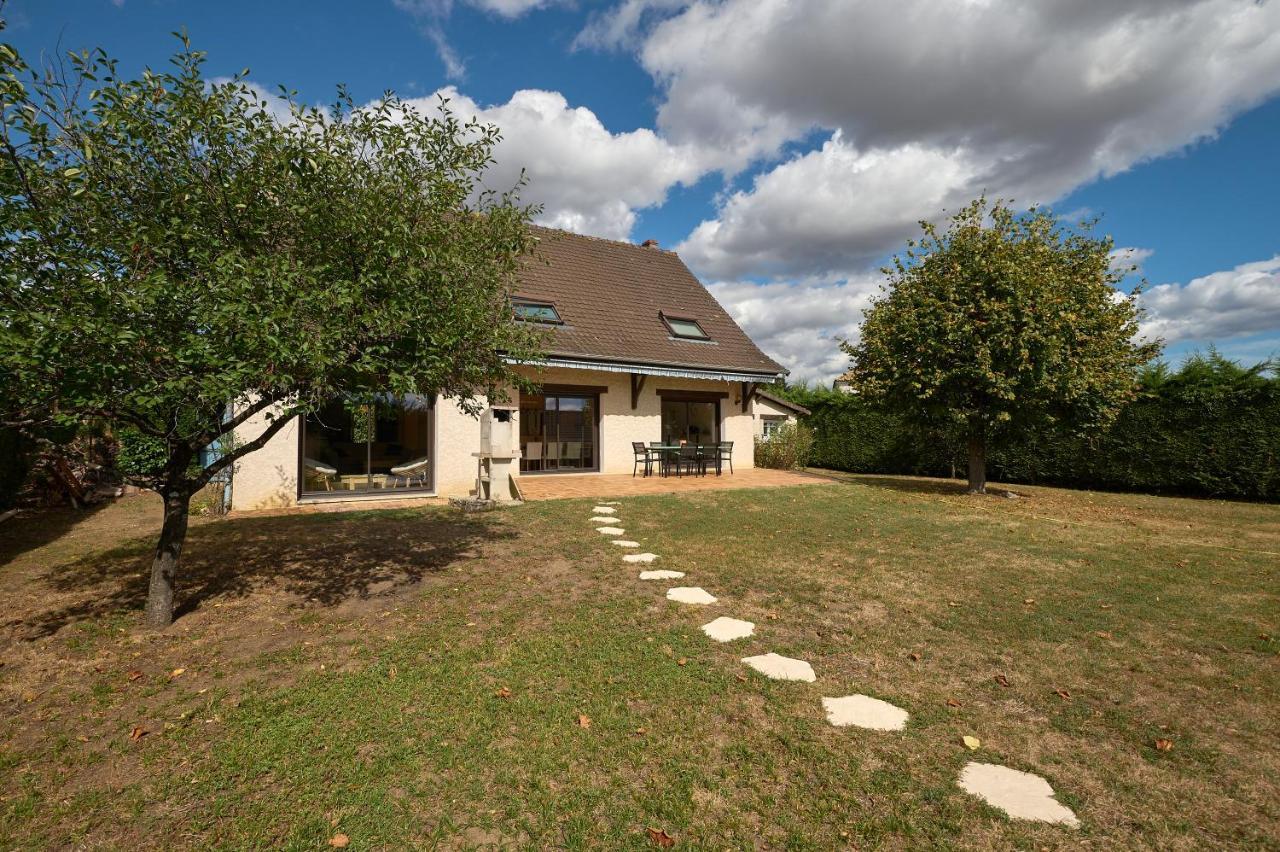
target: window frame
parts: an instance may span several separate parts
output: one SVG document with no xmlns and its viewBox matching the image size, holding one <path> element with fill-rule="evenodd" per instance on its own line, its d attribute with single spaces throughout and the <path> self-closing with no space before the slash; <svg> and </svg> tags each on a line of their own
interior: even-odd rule
<svg viewBox="0 0 1280 852">
<path fill-rule="evenodd" d="M 512 299 L 513 312 L 517 321 L 535 323 L 545 325 L 565 325 L 564 320 L 555 304 L 551 301 L 517 298 Z M 551 312 L 554 318 L 526 316 L 520 313 L 521 308 L 547 309 Z"/>
<path fill-rule="evenodd" d="M 671 336 L 679 339 L 710 342 L 711 338 L 698 320 L 693 317 L 670 315 L 660 311 L 658 315 Z M 682 323 L 689 323 L 699 330 L 700 335 L 687 334 L 679 331 L 672 325 L 672 321 Z"/>
</svg>

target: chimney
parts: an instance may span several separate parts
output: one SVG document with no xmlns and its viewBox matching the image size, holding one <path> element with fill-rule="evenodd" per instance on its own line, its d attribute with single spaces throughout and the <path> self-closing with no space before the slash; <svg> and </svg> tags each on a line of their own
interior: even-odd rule
<svg viewBox="0 0 1280 852">
<path fill-rule="evenodd" d="M 646 239 L 641 245 L 642 247 L 647 248 L 659 248 L 659 242 L 654 239 Z"/>
</svg>

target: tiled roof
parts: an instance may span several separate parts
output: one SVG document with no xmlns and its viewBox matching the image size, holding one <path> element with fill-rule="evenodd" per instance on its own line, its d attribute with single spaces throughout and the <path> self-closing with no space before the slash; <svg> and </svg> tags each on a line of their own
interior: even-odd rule
<svg viewBox="0 0 1280 852">
<path fill-rule="evenodd" d="M 787 372 L 754 344 L 674 252 L 538 227 L 533 230 L 540 241 L 534 256 L 526 261 L 517 290 L 517 297 L 553 303 L 564 324 L 552 328 L 547 348 L 549 356 L 644 365 L 682 367 L 703 370 L 777 375 Z M 697 320 L 711 340 L 707 341 L 673 338 L 659 314 Z"/>
<path fill-rule="evenodd" d="M 757 388 L 754 395 L 776 405 L 794 411 L 798 414 L 805 415 L 811 414 L 810 410 L 787 399 L 780 397 Z"/>
</svg>

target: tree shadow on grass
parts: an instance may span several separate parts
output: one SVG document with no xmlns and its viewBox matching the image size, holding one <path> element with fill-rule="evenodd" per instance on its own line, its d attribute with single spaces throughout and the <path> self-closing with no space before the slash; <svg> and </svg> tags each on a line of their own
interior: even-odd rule
<svg viewBox="0 0 1280 852">
<path fill-rule="evenodd" d="M 967 485 L 966 481 L 935 478 L 919 478 L 884 475 L 844 473 L 834 475 L 841 480 L 857 484 L 909 493 L 955 496 L 967 494 Z"/>
<path fill-rule="evenodd" d="M 175 614 L 179 619 L 213 600 L 242 597 L 261 590 L 276 590 L 311 605 L 333 607 L 350 600 L 391 596 L 456 562 L 477 555 L 480 545 L 516 537 L 488 518 L 408 511 L 237 518 L 194 526 L 189 533 L 180 564 Z M 140 611 L 145 603 L 154 538 L 136 538 L 119 547 L 52 568 L 32 597 L 54 605 L 1 624 L 3 630 L 30 640 L 50 635 L 73 622 L 128 611 Z"/>
<path fill-rule="evenodd" d="M 25 553 L 42 547 L 62 537 L 80 524 L 89 521 L 94 514 L 108 507 L 110 502 L 102 501 L 79 509 L 64 506 L 34 511 L 23 512 L 0 525 L 0 566 L 6 565 Z"/>
</svg>

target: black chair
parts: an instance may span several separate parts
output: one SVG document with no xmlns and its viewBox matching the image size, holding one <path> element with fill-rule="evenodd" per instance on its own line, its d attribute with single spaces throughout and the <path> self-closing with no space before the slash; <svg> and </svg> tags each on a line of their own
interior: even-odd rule
<svg viewBox="0 0 1280 852">
<path fill-rule="evenodd" d="M 728 461 L 731 475 L 733 472 L 732 455 L 733 441 L 727 441 L 718 443 L 715 449 L 715 464 L 717 475 L 720 475 L 723 462 Z"/>
<path fill-rule="evenodd" d="M 644 468 L 644 476 L 647 477 L 651 475 L 652 469 L 652 456 L 649 449 L 645 446 L 643 442 L 632 442 L 634 458 L 633 469 L 633 479 L 642 464 Z"/>
<path fill-rule="evenodd" d="M 649 444 L 651 453 L 658 463 L 660 476 L 667 476 L 669 472 L 669 462 L 670 452 L 659 448 L 666 446 L 660 441 L 654 441 Z"/>
<path fill-rule="evenodd" d="M 678 469 L 688 469 L 690 473 L 697 475 L 706 475 L 706 456 L 701 446 L 685 444 L 679 452 L 677 459 Z"/>
</svg>

